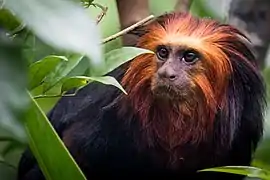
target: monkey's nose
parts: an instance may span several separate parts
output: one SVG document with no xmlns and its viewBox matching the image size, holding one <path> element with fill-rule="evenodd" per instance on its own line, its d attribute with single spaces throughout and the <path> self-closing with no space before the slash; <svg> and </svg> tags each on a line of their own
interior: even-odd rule
<svg viewBox="0 0 270 180">
<path fill-rule="evenodd" d="M 173 81 L 177 79 L 177 75 L 175 71 L 171 68 L 167 67 L 168 68 L 160 68 L 157 73 L 160 78 L 165 79 L 169 79 L 167 80 Z"/>
</svg>

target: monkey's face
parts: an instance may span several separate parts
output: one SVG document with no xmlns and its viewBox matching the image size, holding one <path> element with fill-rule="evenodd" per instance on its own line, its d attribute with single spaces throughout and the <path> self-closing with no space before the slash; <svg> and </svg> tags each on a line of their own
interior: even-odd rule
<svg viewBox="0 0 270 180">
<path fill-rule="evenodd" d="M 193 49 L 179 46 L 160 45 L 155 48 L 155 59 L 157 66 L 157 70 L 151 81 L 151 89 L 155 96 L 162 98 L 177 99 L 184 99 L 194 95 L 196 88 L 196 84 L 193 82 L 193 78 L 199 70 L 202 63 L 201 61 L 201 57 L 200 53 Z"/>
</svg>

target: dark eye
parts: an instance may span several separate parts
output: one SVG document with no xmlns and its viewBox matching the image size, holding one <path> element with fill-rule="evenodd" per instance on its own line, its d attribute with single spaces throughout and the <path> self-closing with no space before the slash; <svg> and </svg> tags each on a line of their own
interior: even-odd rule
<svg viewBox="0 0 270 180">
<path fill-rule="evenodd" d="M 193 63 L 198 60 L 198 55 L 194 52 L 190 51 L 186 51 L 183 55 L 182 60 L 188 63 Z"/>
<path fill-rule="evenodd" d="M 162 46 L 157 48 L 157 52 L 156 52 L 159 59 L 162 60 L 166 60 L 169 56 L 169 52 L 167 48 Z"/>
</svg>

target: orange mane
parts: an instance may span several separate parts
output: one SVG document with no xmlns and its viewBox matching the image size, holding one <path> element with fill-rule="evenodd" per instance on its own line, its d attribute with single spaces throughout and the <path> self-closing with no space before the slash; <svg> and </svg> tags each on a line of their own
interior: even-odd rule
<svg viewBox="0 0 270 180">
<path fill-rule="evenodd" d="M 228 80 L 232 70 L 228 53 L 240 55 L 230 45 L 231 41 L 239 41 L 238 35 L 242 35 L 237 30 L 230 26 L 226 25 L 222 25 L 217 22 L 210 19 L 200 19 L 188 14 L 167 14 L 147 26 L 146 32 L 140 39 L 137 46 L 154 51 L 157 46 L 162 44 L 180 46 L 178 45 L 189 47 L 196 50 L 203 55 L 202 66 L 196 70 L 201 73 L 193 73 L 191 77 L 196 86 L 200 88 L 204 98 L 198 99 L 198 97 L 190 97 L 190 101 L 182 103 L 176 101 L 169 105 L 155 101 L 151 92 L 151 80 L 157 69 L 154 54 L 146 54 L 139 56 L 132 61 L 122 81 L 122 84 L 128 92 L 128 96 L 126 98 L 133 108 L 135 114 L 138 114 L 141 120 L 142 128 L 145 129 L 150 136 L 157 136 L 172 148 L 182 143 L 189 142 L 196 143 L 207 139 L 206 136 L 211 133 L 212 128 L 217 110 L 223 107 L 226 102 L 225 99 L 226 88 L 228 85 Z"/>
</svg>

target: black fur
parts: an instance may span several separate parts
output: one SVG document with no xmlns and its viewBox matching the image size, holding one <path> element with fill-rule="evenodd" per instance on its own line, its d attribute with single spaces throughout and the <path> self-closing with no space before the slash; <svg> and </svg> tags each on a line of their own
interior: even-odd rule
<svg viewBox="0 0 270 180">
<path fill-rule="evenodd" d="M 167 168 L 166 163 L 165 150 L 160 147 L 145 148 L 139 147 L 141 137 L 140 128 L 137 117 L 131 113 L 128 116 L 122 117 L 117 116 L 118 106 L 118 98 L 121 93 L 117 88 L 95 82 L 90 84 L 79 91 L 75 97 L 63 97 L 51 111 L 48 116 L 60 137 L 65 140 L 71 153 L 85 174 L 88 179 L 101 179 L 107 177 L 124 179 L 153 178 L 159 177 L 165 179 L 195 179 L 199 180 L 210 179 L 222 179 L 238 180 L 242 179 L 242 176 L 223 173 L 196 173 L 196 170 L 218 166 L 235 165 L 249 165 L 253 154 L 260 140 L 263 130 L 263 114 L 265 99 L 265 87 L 261 76 L 257 70 L 255 70 L 252 64 L 255 60 L 254 56 L 246 46 L 241 44 L 236 44 L 234 48 L 240 48 L 244 55 L 252 62 L 240 61 L 237 56 L 231 55 L 231 61 L 234 70 L 230 80 L 229 89 L 227 96 L 229 100 L 227 112 L 219 111 L 216 117 L 215 132 L 211 144 L 204 144 L 200 145 L 195 149 L 190 145 L 183 145 L 183 151 L 185 155 L 180 169 Z M 44 178 L 35 160 L 29 150 L 25 151 L 19 165 L 18 180 L 40 180 Z M 125 71 L 125 66 L 118 68 L 109 74 L 115 77 L 120 82 Z"/>
</svg>

